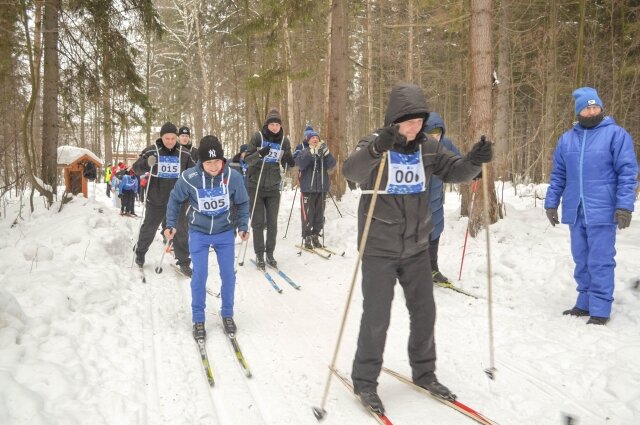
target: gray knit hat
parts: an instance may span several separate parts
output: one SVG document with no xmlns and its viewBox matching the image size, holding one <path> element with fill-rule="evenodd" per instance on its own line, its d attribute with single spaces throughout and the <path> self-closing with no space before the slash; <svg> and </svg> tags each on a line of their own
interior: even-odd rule
<svg viewBox="0 0 640 425">
<path fill-rule="evenodd" d="M 271 123 L 275 123 L 282 124 L 282 121 L 280 113 L 277 109 L 273 108 L 268 113 L 266 117 L 265 124 L 266 125 L 270 124 Z"/>
</svg>

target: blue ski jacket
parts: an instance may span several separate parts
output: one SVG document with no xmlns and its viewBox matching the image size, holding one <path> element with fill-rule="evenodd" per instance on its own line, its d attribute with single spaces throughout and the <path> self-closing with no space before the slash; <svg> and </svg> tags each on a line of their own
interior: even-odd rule
<svg viewBox="0 0 640 425">
<path fill-rule="evenodd" d="M 429 185 L 429 204 L 432 214 L 432 222 L 434 226 L 430 236 L 430 240 L 435 240 L 439 238 L 444 229 L 444 210 L 443 206 L 445 201 L 444 185 L 442 179 L 432 174 Z M 445 127 L 443 119 L 437 112 L 431 112 L 422 132 L 427 132 L 435 128 L 440 128 L 442 132 L 440 143 L 448 150 L 458 155 L 461 155 L 460 151 L 457 149 L 451 140 L 445 137 Z"/>
<path fill-rule="evenodd" d="M 617 125 L 612 117 L 607 116 L 595 128 L 587 129 L 578 124 L 561 136 L 553 157 L 553 167 L 550 177 L 550 182 L 545 201 L 545 208 L 558 208 L 562 197 L 562 224 L 576 224 L 578 209 L 581 203 L 586 224 L 615 224 L 615 209 L 634 210 L 635 192 L 637 183 L 638 165 L 634 150 L 632 138 L 625 129 Z"/>
<path fill-rule="evenodd" d="M 231 205 L 219 215 L 208 215 L 200 212 L 198 200 L 198 189 L 206 189 L 211 190 L 220 188 L 228 193 L 230 202 L 237 208 L 237 222 L 239 231 L 248 231 L 249 213 L 249 197 L 243 181 L 242 175 L 225 164 L 221 173 L 214 177 L 205 172 L 202 167 L 202 163 L 198 161 L 196 166 L 183 171 L 170 194 L 166 214 L 166 228 L 175 228 L 182 204 L 188 200 L 187 220 L 191 229 L 208 234 L 218 234 L 226 231 L 233 230 L 233 221 L 231 213 Z"/>
<path fill-rule="evenodd" d="M 124 174 L 121 181 L 120 182 L 118 188 L 120 194 L 124 191 L 132 191 L 137 194 L 138 188 L 138 182 L 136 178 L 131 176 L 128 174 Z"/>
</svg>

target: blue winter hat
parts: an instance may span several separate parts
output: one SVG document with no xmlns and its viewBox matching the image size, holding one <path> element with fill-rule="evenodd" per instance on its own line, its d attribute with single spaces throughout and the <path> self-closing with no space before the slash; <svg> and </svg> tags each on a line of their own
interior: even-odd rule
<svg viewBox="0 0 640 425">
<path fill-rule="evenodd" d="M 309 141 L 312 137 L 319 137 L 319 133 L 314 130 L 310 125 L 307 125 L 304 131 L 304 135 L 305 141 Z"/>
<path fill-rule="evenodd" d="M 596 90 L 590 87 L 582 87 L 573 91 L 573 96 L 575 100 L 575 114 L 578 115 L 585 107 L 593 105 L 597 105 L 604 109 L 603 102 L 599 97 Z"/>
</svg>

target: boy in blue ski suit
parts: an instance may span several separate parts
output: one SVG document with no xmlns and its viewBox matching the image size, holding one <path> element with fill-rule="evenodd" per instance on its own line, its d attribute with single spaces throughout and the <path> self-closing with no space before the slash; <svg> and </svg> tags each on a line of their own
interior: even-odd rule
<svg viewBox="0 0 640 425">
<path fill-rule="evenodd" d="M 194 338 L 198 340 L 207 338 L 204 326 L 205 318 L 206 283 L 208 275 L 208 255 L 210 246 L 214 247 L 220 271 L 222 308 L 221 313 L 224 331 L 232 337 L 237 330 L 233 317 L 234 295 L 236 278 L 234 268 L 234 227 L 230 211 L 233 204 L 237 209 L 238 228 L 241 239 L 245 242 L 249 237 L 248 229 L 249 215 L 249 198 L 241 175 L 226 164 L 222 145 L 216 137 L 210 135 L 204 137 L 200 142 L 198 153 L 199 160 L 194 167 L 184 171 L 171 192 L 167 208 L 165 238 L 172 239 L 176 232 L 176 226 L 182 203 L 188 201 L 187 219 L 189 226 L 189 249 L 193 265 L 193 272 L 191 280 L 193 331 Z"/>
<path fill-rule="evenodd" d="M 614 289 L 615 249 L 616 227 L 623 229 L 630 225 L 634 205 L 638 166 L 631 137 L 623 128 L 617 125 L 612 117 L 604 115 L 603 104 L 595 89 L 588 87 L 577 88 L 573 93 L 577 123 L 560 137 L 553 159 L 553 169 L 550 176 L 550 185 L 547 191 L 545 206 L 547 217 L 553 226 L 559 223 L 557 210 L 562 197 L 562 223 L 570 225 L 571 251 L 575 265 L 574 276 L 577 283 L 578 296 L 574 307 L 563 312 L 564 315 L 579 316 L 591 316 L 587 324 L 605 325 L 610 317 Z"/>
<path fill-rule="evenodd" d="M 118 187 L 119 191 L 119 197 L 121 197 L 121 215 L 128 215 L 135 216 L 134 208 L 135 202 L 135 197 L 138 190 L 138 182 L 135 176 L 131 176 L 129 173 L 125 173 Z"/>
<path fill-rule="evenodd" d="M 438 252 L 440 236 L 444 229 L 444 210 L 443 206 L 445 201 L 444 182 L 437 176 L 432 174 L 429 184 L 429 204 L 432 216 L 431 218 L 434 228 L 430 234 L 429 251 L 433 282 L 437 284 L 445 284 L 450 283 L 449 279 L 440 272 L 438 264 Z M 422 131 L 433 137 L 438 141 L 448 150 L 457 155 L 462 155 L 449 138 L 445 137 L 445 127 L 443 119 L 437 112 L 431 112 Z"/>
</svg>

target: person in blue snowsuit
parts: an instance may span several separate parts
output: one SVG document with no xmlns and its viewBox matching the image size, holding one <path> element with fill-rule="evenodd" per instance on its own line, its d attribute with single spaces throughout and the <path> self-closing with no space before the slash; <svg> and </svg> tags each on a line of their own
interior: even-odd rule
<svg viewBox="0 0 640 425">
<path fill-rule="evenodd" d="M 201 139 L 198 149 L 199 160 L 196 166 L 183 171 L 170 195 L 167 207 L 165 237 L 171 240 L 176 233 L 176 226 L 182 203 L 188 201 L 187 219 L 189 227 L 189 250 L 193 265 L 193 272 L 191 280 L 193 335 L 196 340 L 206 339 L 205 320 L 206 283 L 208 276 L 208 258 L 210 245 L 214 248 L 220 272 L 222 305 L 221 310 L 223 329 L 230 336 L 235 335 L 237 328 L 233 318 L 234 296 L 236 278 L 234 268 L 234 226 L 231 216 L 231 206 L 236 205 L 239 235 L 243 241 L 248 240 L 249 198 L 241 175 L 229 167 L 226 161 L 221 143 L 215 136 L 208 135 Z"/>
<path fill-rule="evenodd" d="M 630 225 L 634 204 L 638 170 L 638 163 L 635 155 L 632 138 L 625 129 L 617 125 L 613 118 L 604 114 L 604 106 L 595 89 L 588 87 L 580 87 L 573 92 L 577 123 L 560 137 L 553 159 L 553 167 L 545 202 L 546 214 L 552 226 L 559 224 L 558 207 L 562 197 L 562 223 L 569 225 L 573 260 L 575 264 L 574 277 L 577 283 L 578 296 L 574 307 L 563 312 L 565 316 L 590 316 L 587 324 L 605 325 L 610 317 L 613 298 L 614 284 L 616 224 L 620 230 Z"/>
<path fill-rule="evenodd" d="M 318 134 L 310 125 L 305 128 L 304 135 L 304 141 L 296 147 L 294 154 L 294 162 L 299 168 L 299 179 L 301 198 L 301 218 L 303 243 L 306 249 L 319 248 L 323 246 L 319 238 L 323 232 L 326 197 L 330 184 L 328 172 L 336 166 L 336 161 L 325 143 L 321 142 Z"/>
<path fill-rule="evenodd" d="M 118 187 L 119 191 L 119 197 L 121 197 L 121 215 L 126 215 L 135 216 L 134 206 L 135 204 L 135 197 L 137 193 L 138 189 L 138 180 L 133 176 L 129 173 L 125 173 L 122 178 Z"/>
<path fill-rule="evenodd" d="M 444 229 L 444 210 L 445 194 L 443 180 L 433 174 L 429 183 L 429 204 L 432 215 L 431 219 L 434 227 L 430 235 L 429 253 L 432 272 L 433 282 L 437 284 L 445 284 L 450 283 L 449 279 L 440 272 L 438 264 L 438 252 L 440 236 Z M 440 142 L 446 149 L 460 156 L 461 153 L 449 138 L 445 137 L 445 127 L 443 119 L 437 112 L 431 112 L 423 129 L 424 132 L 430 135 Z"/>
</svg>

